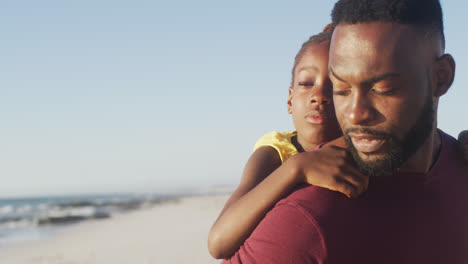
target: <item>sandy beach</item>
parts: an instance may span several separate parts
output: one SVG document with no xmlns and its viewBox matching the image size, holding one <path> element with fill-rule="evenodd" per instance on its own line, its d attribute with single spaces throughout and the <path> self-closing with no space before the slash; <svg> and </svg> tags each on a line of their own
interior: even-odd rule
<svg viewBox="0 0 468 264">
<path fill-rule="evenodd" d="M 221 262 L 210 257 L 207 248 L 207 237 L 210 228 L 228 197 L 227 193 L 219 195 L 206 195 L 183 198 L 145 209 L 141 209 L 108 219 L 95 220 L 74 225 L 59 231 L 47 238 L 40 240 L 17 243 L 0 247 L 0 263 L 17 264 L 91 264 L 122 263 L 135 264 L 166 263 L 217 263 Z"/>
</svg>

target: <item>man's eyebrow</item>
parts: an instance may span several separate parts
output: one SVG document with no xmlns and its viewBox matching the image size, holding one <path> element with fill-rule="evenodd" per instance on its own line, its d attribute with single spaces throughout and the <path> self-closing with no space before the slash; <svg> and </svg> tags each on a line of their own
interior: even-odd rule
<svg viewBox="0 0 468 264">
<path fill-rule="evenodd" d="M 399 75 L 401 74 L 394 72 L 388 72 L 390 73 L 385 73 L 377 75 L 362 81 L 361 83 L 364 84 L 372 84 L 383 80 L 401 76 Z M 329 68 L 329 72 L 337 79 L 343 82 L 348 83 L 337 75 L 330 66 Z"/>
<path fill-rule="evenodd" d="M 336 74 L 330 66 L 329 68 L 329 73 L 330 73 L 337 79 L 343 82 L 348 83 L 346 81 L 336 75 Z"/>
<path fill-rule="evenodd" d="M 399 73 L 391 72 L 387 73 L 385 73 L 374 76 L 361 82 L 363 84 L 371 84 L 376 83 L 383 80 L 388 79 L 394 78 L 395 77 L 399 77 L 400 75 Z"/>
</svg>

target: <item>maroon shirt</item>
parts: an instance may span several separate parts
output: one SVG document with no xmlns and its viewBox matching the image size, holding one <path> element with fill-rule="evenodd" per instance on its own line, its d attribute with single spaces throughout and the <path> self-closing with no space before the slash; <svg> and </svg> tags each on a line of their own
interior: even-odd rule
<svg viewBox="0 0 468 264">
<path fill-rule="evenodd" d="M 276 205 L 266 216 L 234 256 L 222 263 L 322 263 L 333 264 L 354 263 L 431 264 L 435 263 L 460 264 L 468 264 L 468 165 L 457 152 L 457 143 L 455 139 L 440 131 L 441 139 L 441 151 L 438 159 L 428 174 L 411 174 L 397 173 L 388 177 L 372 178 L 367 192 L 358 199 L 349 199 L 340 193 L 314 186 L 304 185 Z"/>
</svg>

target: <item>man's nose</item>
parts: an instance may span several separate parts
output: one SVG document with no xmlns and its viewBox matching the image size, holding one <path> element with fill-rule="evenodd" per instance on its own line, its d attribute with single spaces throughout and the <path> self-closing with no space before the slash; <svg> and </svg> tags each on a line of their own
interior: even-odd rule
<svg viewBox="0 0 468 264">
<path fill-rule="evenodd" d="M 372 120 L 375 116 L 375 109 L 374 109 L 371 101 L 367 98 L 366 94 L 361 93 L 357 92 L 352 95 L 352 102 L 346 110 L 345 114 L 347 119 L 349 120 L 351 124 L 365 124 Z"/>
</svg>

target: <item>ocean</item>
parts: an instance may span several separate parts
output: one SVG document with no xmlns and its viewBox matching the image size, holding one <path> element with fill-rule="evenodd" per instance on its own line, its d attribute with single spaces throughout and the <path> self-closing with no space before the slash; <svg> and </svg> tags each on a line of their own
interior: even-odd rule
<svg viewBox="0 0 468 264">
<path fill-rule="evenodd" d="M 34 197 L 7 199 L 0 199 L 0 247 L 10 243 L 42 239 L 52 234 L 56 231 L 62 228 L 85 221 L 104 219 L 112 217 L 117 217 L 121 214 L 129 211 L 145 207 L 149 207 L 165 201 L 177 198 L 177 196 L 161 195 L 121 194 L 107 194 L 105 195 L 84 195 L 41 197 Z"/>
</svg>

